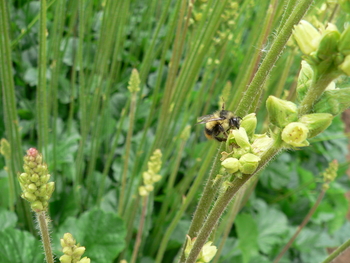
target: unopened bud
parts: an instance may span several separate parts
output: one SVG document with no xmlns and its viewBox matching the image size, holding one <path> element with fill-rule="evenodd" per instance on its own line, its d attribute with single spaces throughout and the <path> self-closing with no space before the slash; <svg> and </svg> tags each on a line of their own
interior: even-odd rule
<svg viewBox="0 0 350 263">
<path fill-rule="evenodd" d="M 249 150 L 251 147 L 248 136 L 244 128 L 242 127 L 238 128 L 240 129 L 233 129 L 231 130 L 231 134 L 232 134 L 235 141 L 237 145 L 241 147 L 242 149 Z"/>
<path fill-rule="evenodd" d="M 337 31 L 333 31 L 333 30 L 323 35 L 323 36 L 319 44 L 316 55 L 320 60 L 326 60 L 332 56 L 337 53 L 338 47 L 338 41 L 340 38 L 340 33 Z"/>
<path fill-rule="evenodd" d="M 254 134 L 257 125 L 257 121 L 256 114 L 254 113 L 252 113 L 245 116 L 240 123 L 240 127 L 243 127 L 245 129 L 248 136 L 248 137 L 252 137 Z"/>
<path fill-rule="evenodd" d="M 305 124 L 309 131 L 308 136 L 308 138 L 311 138 L 317 135 L 326 129 L 331 124 L 333 117 L 331 114 L 325 113 L 313 113 L 315 114 L 311 114 L 303 115 L 298 121 L 304 124 Z"/>
<path fill-rule="evenodd" d="M 298 115 L 297 110 L 297 105 L 292 102 L 280 99 L 273 96 L 269 96 L 266 102 L 267 110 L 268 110 L 269 116 L 271 123 L 275 125 L 280 128 L 284 127 L 288 124 L 292 122 L 297 120 Z"/>
<path fill-rule="evenodd" d="M 312 26 L 308 21 L 302 20 L 298 25 L 294 26 L 293 35 L 299 47 L 304 54 L 308 55 L 313 52 L 317 50 L 321 36 L 321 35 L 316 28 Z"/>
<path fill-rule="evenodd" d="M 318 102 L 314 105 L 314 112 L 321 113 L 329 113 L 335 116 L 342 112 L 349 107 L 350 107 L 350 88 L 341 88 L 343 89 L 326 90 L 322 95 Z"/>
<path fill-rule="evenodd" d="M 258 166 L 261 159 L 257 155 L 249 153 L 246 154 L 245 154 L 239 159 L 240 167 L 240 171 L 244 174 L 251 174 L 255 172 Z"/>
<path fill-rule="evenodd" d="M 350 76 L 350 55 L 347 55 L 344 60 L 343 63 L 338 66 L 338 68 L 342 70 L 346 75 Z"/>
<path fill-rule="evenodd" d="M 314 73 L 312 68 L 304 59 L 301 63 L 302 67 L 298 77 L 297 90 L 298 95 L 298 99 L 301 101 L 304 97 L 306 93 L 310 87 L 312 83 Z"/>
<path fill-rule="evenodd" d="M 226 159 L 220 164 L 226 169 L 226 171 L 229 173 L 234 173 L 238 171 L 240 166 L 239 163 L 238 159 L 230 157 Z"/>
</svg>

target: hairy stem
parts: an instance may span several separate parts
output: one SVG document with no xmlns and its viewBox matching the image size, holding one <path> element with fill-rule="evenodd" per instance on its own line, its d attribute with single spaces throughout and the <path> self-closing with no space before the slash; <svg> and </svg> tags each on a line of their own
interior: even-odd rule
<svg viewBox="0 0 350 263">
<path fill-rule="evenodd" d="M 39 228 L 43 245 L 45 254 L 46 262 L 49 263 L 54 263 L 54 262 L 51 245 L 49 232 L 48 227 L 48 220 L 46 217 L 46 212 L 43 211 L 43 212 L 36 213 L 37 220 L 39 224 Z"/>
</svg>

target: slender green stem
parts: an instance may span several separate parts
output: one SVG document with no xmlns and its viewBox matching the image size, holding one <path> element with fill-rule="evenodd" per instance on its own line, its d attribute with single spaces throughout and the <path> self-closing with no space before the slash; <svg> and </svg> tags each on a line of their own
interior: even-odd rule
<svg viewBox="0 0 350 263">
<path fill-rule="evenodd" d="M 284 247 L 280 253 L 277 256 L 273 262 L 274 263 L 278 263 L 291 246 L 301 231 L 309 221 L 311 217 L 314 213 L 321 202 L 325 194 L 325 190 L 322 190 L 317 199 L 315 203 L 308 213 L 305 217 L 301 224 L 299 226 L 297 230 L 286 245 Z"/>
<path fill-rule="evenodd" d="M 40 213 L 36 213 L 37 220 L 39 224 L 39 228 L 43 245 L 45 253 L 46 262 L 49 263 L 54 263 L 54 262 L 51 245 L 49 232 L 48 225 L 48 221 L 49 221 L 46 217 L 46 212 L 38 212 Z"/>
<path fill-rule="evenodd" d="M 136 262 L 136 261 L 140 245 L 141 245 L 143 229 L 145 221 L 145 218 L 147 210 L 148 196 L 146 196 L 142 198 L 142 209 L 141 218 L 139 224 L 138 230 L 135 243 L 131 261 L 129 262 L 134 263 Z"/>
<path fill-rule="evenodd" d="M 329 263 L 333 262 L 333 260 L 343 253 L 346 250 L 350 247 L 350 239 L 349 239 L 340 246 L 321 263 Z"/>
<path fill-rule="evenodd" d="M 204 175 L 205 175 L 208 168 L 207 161 L 211 159 L 211 157 L 216 149 L 215 145 L 208 151 L 207 156 L 207 160 L 204 161 L 202 166 L 196 178 L 185 199 L 185 200 L 179 209 L 178 209 L 176 214 L 164 234 L 157 253 L 156 259 L 156 263 L 161 263 L 163 258 L 164 253 L 170 237 L 181 218 L 194 197 L 199 187 L 203 180 Z"/>
<path fill-rule="evenodd" d="M 36 109 L 37 111 L 38 130 L 39 148 L 43 153 L 44 157 L 47 156 L 48 138 L 48 114 L 47 91 L 46 75 L 47 71 L 46 37 L 47 33 L 46 24 L 46 0 L 42 0 L 40 3 L 40 14 L 39 47 L 39 56 L 38 63 L 39 67 L 38 74 L 37 103 Z"/>
<path fill-rule="evenodd" d="M 131 140 L 132 136 L 135 117 L 136 110 L 137 92 L 133 92 L 131 96 L 130 110 L 129 119 L 130 117 L 128 131 L 125 146 L 125 153 L 123 157 L 124 159 L 123 171 L 121 179 L 121 189 L 120 193 L 118 211 L 119 215 L 123 214 L 125 198 L 126 186 L 127 188 L 126 182 L 128 171 L 128 166 L 131 147 Z"/>
<path fill-rule="evenodd" d="M 222 180 L 218 180 L 215 184 L 213 182 L 218 173 L 220 166 L 220 154 L 224 146 L 224 143 L 221 143 L 216 155 L 206 184 L 202 195 L 195 212 L 193 218 L 190 228 L 188 232 L 188 236 L 192 239 L 192 238 L 196 237 L 207 216 L 213 201 L 216 196 L 217 196 L 219 188 L 221 185 Z M 182 261 L 186 260 L 185 259 L 184 250 L 186 245 L 186 241 L 182 252 Z"/>
<path fill-rule="evenodd" d="M 256 95 L 256 94 L 260 94 L 259 90 L 261 89 L 269 74 L 283 50 L 286 44 L 292 33 L 292 30 L 295 24 L 299 22 L 310 6 L 313 2 L 313 0 L 301 0 L 297 5 L 277 36 L 271 46 L 270 50 L 265 57 L 256 73 L 243 97 L 238 106 L 236 112 L 235 112 L 237 116 L 244 116 L 248 113 L 247 111 L 250 107 L 251 101 L 253 101 Z"/>
</svg>

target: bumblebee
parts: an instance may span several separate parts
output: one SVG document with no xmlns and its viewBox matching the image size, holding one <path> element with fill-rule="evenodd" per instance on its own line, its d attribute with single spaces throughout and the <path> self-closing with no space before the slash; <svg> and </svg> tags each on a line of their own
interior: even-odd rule
<svg viewBox="0 0 350 263">
<path fill-rule="evenodd" d="M 198 123 L 196 124 L 201 124 L 205 123 L 205 136 L 209 139 L 215 139 L 220 142 L 225 141 L 227 140 L 227 136 L 228 136 L 227 132 L 231 129 L 234 128 L 238 129 L 240 125 L 240 123 L 241 117 L 235 117 L 233 113 L 230 111 L 224 110 L 224 104 L 221 111 L 214 112 L 213 114 L 203 116 L 198 118 Z M 220 135 L 222 134 L 223 136 Z"/>
</svg>

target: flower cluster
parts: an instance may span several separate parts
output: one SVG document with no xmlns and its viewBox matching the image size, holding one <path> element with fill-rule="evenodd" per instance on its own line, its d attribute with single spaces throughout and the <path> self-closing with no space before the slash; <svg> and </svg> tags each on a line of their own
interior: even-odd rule
<svg viewBox="0 0 350 263">
<path fill-rule="evenodd" d="M 322 187 L 323 187 L 324 190 L 326 190 L 329 188 L 329 184 L 334 181 L 337 175 L 338 168 L 338 164 L 337 160 L 335 160 L 330 163 L 328 168 L 327 168 L 323 174 L 323 179 L 324 183 Z"/>
<path fill-rule="evenodd" d="M 25 172 L 20 174 L 18 178 L 21 188 L 23 192 L 21 196 L 25 199 L 31 203 L 31 207 L 33 211 L 38 212 L 46 211 L 48 207 L 48 202 L 54 190 L 54 182 L 48 182 L 50 178 L 50 174 L 48 173 L 47 164 L 43 163 L 43 159 L 41 154 L 34 148 L 30 148 L 27 152 L 27 154 L 24 158 L 24 163 L 23 167 Z"/>
<path fill-rule="evenodd" d="M 143 179 L 144 185 L 139 187 L 139 194 L 142 196 L 146 196 L 151 192 L 152 192 L 154 188 L 153 184 L 161 179 L 161 175 L 158 174 L 161 168 L 161 163 L 162 165 L 161 159 L 162 155 L 161 151 L 158 149 L 154 151 L 148 162 L 148 170 L 143 173 Z"/>
<path fill-rule="evenodd" d="M 81 259 L 81 257 L 85 251 L 85 247 L 81 246 L 78 243 L 76 246 L 76 241 L 70 233 L 65 233 L 62 240 L 61 238 L 60 241 L 64 255 L 63 254 L 60 258 L 60 262 L 63 263 L 90 263 L 90 258 L 85 257 Z"/>
<path fill-rule="evenodd" d="M 241 177 L 242 174 L 251 174 L 255 172 L 258 167 L 260 160 L 261 155 L 268 149 L 272 142 L 272 139 L 265 134 L 254 134 L 257 125 L 257 121 L 255 112 L 244 117 L 241 122 L 239 129 L 235 129 L 231 130 L 228 136 L 227 143 L 233 146 L 231 153 L 222 152 L 221 164 L 227 173 L 232 174 L 234 173 L 237 177 Z"/>
<path fill-rule="evenodd" d="M 305 60 L 310 64 L 319 75 L 332 72 L 339 75 L 339 74 L 344 73 L 350 77 L 350 27 L 347 27 L 341 34 L 335 25 L 330 23 L 320 32 L 308 22 L 303 19 L 294 29 L 293 36 L 301 50 L 305 56 Z"/>
<path fill-rule="evenodd" d="M 210 241 L 203 246 L 203 247 L 196 261 L 196 263 L 206 263 L 211 261 L 215 255 L 217 251 L 217 250 L 216 246 L 211 246 L 212 242 Z M 187 234 L 186 238 L 187 238 L 186 246 L 184 251 L 186 258 L 188 257 L 196 239 L 196 238 L 191 239 Z"/>
<path fill-rule="evenodd" d="M 309 145 L 308 138 L 311 138 L 322 132 L 324 130 L 331 124 L 334 115 L 327 113 L 316 113 L 308 114 L 298 117 L 298 109 L 297 105 L 292 102 L 280 99 L 273 96 L 269 96 L 266 103 L 269 116 L 271 124 L 277 127 L 277 130 L 275 130 L 275 134 L 282 137 L 280 138 L 286 143 L 285 148 L 294 147 L 303 147 Z"/>
</svg>

